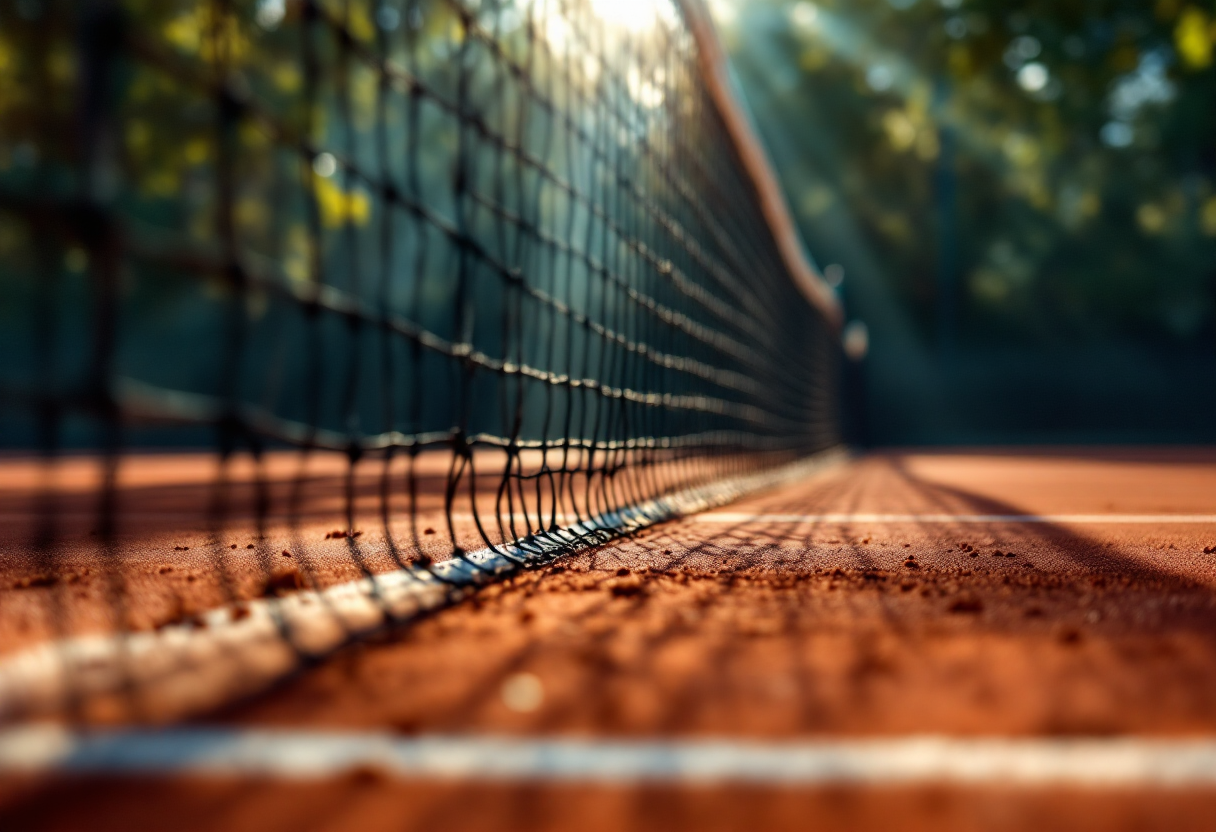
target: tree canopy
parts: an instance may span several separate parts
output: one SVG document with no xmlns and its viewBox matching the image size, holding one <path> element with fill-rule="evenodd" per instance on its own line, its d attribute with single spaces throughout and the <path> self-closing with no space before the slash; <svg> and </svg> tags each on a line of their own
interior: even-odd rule
<svg viewBox="0 0 1216 832">
<path fill-rule="evenodd" d="M 844 292 L 854 315 L 882 315 L 884 303 L 907 325 L 907 337 L 922 346 L 937 376 L 950 376 L 949 360 L 995 349 L 1047 352 L 1119 342 L 1132 348 L 1212 354 L 1216 247 L 1216 7 L 1208 0 L 1091 0 L 1069 3 L 1035 0 L 854 0 L 719 2 L 713 5 L 743 88 L 777 162 L 792 207 L 817 260 L 844 265 Z M 883 332 L 875 332 L 876 361 L 898 361 L 883 354 Z M 887 348 L 904 350 L 908 345 L 888 336 Z"/>
</svg>

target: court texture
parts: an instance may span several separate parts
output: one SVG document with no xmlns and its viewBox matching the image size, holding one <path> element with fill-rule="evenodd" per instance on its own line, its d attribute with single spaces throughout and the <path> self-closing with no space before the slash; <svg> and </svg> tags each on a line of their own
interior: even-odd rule
<svg viewBox="0 0 1216 832">
<path fill-rule="evenodd" d="M 850 448 L 845 427 L 863 412 L 848 312 L 804 249 L 700 0 L 95 0 L 0 4 L 0 587 L 0 830 L 284 830 L 1209 829 L 1216 812 L 1216 449 L 1186 447 Z"/>
<path fill-rule="evenodd" d="M 810 472 L 725 505 L 659 524 L 485 585 L 444 609 L 397 627 L 378 627 L 318 660 L 282 659 L 253 626 L 285 581 L 242 567 L 250 544 L 285 562 L 305 562 L 318 581 L 305 617 L 360 622 L 358 604 L 339 600 L 363 570 L 392 574 L 375 536 L 335 539 L 323 525 L 280 536 L 236 528 L 213 546 L 177 458 L 149 458 L 136 491 L 141 530 L 121 537 L 120 569 L 101 570 L 86 528 L 52 574 L 5 560 L 1 672 L 6 706 L 38 683 L 40 700 L 23 702 L 38 718 L 8 727 L 0 737 L 4 809 L 8 828 L 140 828 L 171 818 L 177 828 L 717 828 L 849 825 L 903 829 L 1207 826 L 1213 805 L 1216 656 L 1213 536 L 1216 456 L 1205 449 L 889 451 L 827 460 Z M 119 571 L 129 586 L 130 651 L 166 652 L 149 694 L 114 686 L 64 720 L 55 670 L 36 663 L 108 631 L 105 575 Z M 192 637 L 227 645 L 214 651 L 188 646 Z M 73 608 L 69 623 L 49 615 L 57 603 Z M 85 653 L 77 673 L 94 672 Z"/>
</svg>

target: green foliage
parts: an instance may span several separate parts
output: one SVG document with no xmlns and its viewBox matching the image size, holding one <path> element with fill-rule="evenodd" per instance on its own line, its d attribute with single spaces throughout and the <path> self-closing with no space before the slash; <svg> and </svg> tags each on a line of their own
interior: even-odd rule
<svg viewBox="0 0 1216 832">
<path fill-rule="evenodd" d="M 1113 336 L 1184 344 L 1211 337 L 1216 268 L 1216 6 L 1209 0 L 1090 0 L 1063 4 L 1057 0 L 832 0 L 797 3 L 748 0 L 715 6 L 744 88 L 778 160 L 793 207 L 817 258 L 851 267 L 850 254 L 834 231 L 841 212 L 855 222 L 882 276 L 927 340 L 943 328 L 955 328 L 960 342 L 1026 344 L 1079 343 Z"/>
</svg>

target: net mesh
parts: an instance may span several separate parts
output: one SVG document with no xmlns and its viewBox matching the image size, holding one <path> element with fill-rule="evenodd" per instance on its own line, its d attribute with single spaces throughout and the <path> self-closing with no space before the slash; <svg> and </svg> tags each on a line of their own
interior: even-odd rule
<svg viewBox="0 0 1216 832">
<path fill-rule="evenodd" d="M 580 0 L 217 0 L 29 1 L 0 6 L 0 175 L 3 432 L 11 503 L 4 570 L 16 616 L 42 610 L 10 649 L 94 631 L 140 632 L 178 625 L 218 605 L 432 563 L 485 548 L 511 560 L 608 533 L 605 518 L 668 495 L 771 469 L 837 444 L 834 326 L 792 277 L 753 177 L 706 79 L 704 46 L 689 23 L 699 6 Z M 165 589 L 166 573 L 194 580 Z"/>
</svg>

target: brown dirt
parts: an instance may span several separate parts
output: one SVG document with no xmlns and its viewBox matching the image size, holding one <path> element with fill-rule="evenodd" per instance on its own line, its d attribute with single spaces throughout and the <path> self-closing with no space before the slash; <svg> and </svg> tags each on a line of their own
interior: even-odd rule
<svg viewBox="0 0 1216 832">
<path fill-rule="evenodd" d="M 0 797 L 5 828 L 44 832 L 71 832 L 171 828 L 180 832 L 219 830 L 226 832 L 373 832 L 527 830 L 534 832 L 592 832 L 697 830 L 701 832 L 735 832 L 741 829 L 788 830 L 833 829 L 916 832 L 951 832 L 969 830 L 1064 832 L 1079 830 L 1208 830 L 1216 810 L 1216 794 L 1205 791 L 1175 790 L 1161 792 L 919 787 L 800 789 L 749 787 L 714 788 L 612 787 L 391 782 L 364 770 L 330 782 L 293 784 L 273 781 L 216 779 L 123 781 L 95 780 L 13 784 Z M 82 822 L 82 807 L 87 807 L 87 823 Z"/>
<path fill-rule="evenodd" d="M 1066 528 L 1041 524 L 966 525 L 699 523 L 694 519 L 649 530 L 628 541 L 511 580 L 382 644 L 353 649 L 262 699 L 227 712 L 224 721 L 349 726 L 405 725 L 412 730 L 658 734 L 839 735 L 941 732 L 956 734 L 1216 733 L 1216 558 L 1201 552 L 1212 526 L 1101 525 Z M 1041 458 L 888 455 L 869 458 L 805 485 L 733 504 L 730 513 L 918 512 L 1007 514 L 1076 512 L 1116 502 L 1126 511 L 1161 511 L 1161 489 L 1174 488 L 1183 512 L 1212 510 L 1216 467 L 1187 464 Z M 533 713 L 517 714 L 505 706 L 499 691 L 508 675 L 526 671 L 541 678 L 544 704 Z"/>
<path fill-rule="evenodd" d="M 485 541 L 474 520 L 466 472 L 453 502 L 451 528 L 444 509 L 450 454 L 424 453 L 413 462 L 415 492 L 410 496 L 407 474 L 411 461 L 400 456 L 386 469 L 381 461 L 367 461 L 352 468 L 341 454 L 268 454 L 260 467 L 239 456 L 222 471 L 210 454 L 144 454 L 125 457 L 115 473 L 113 528 L 107 538 L 99 520 L 99 490 L 105 476 L 99 457 L 67 457 L 48 468 L 35 459 L 0 455 L 0 631 L 0 655 L 65 635 L 152 629 L 181 622 L 217 606 L 296 588 L 321 588 L 409 565 L 451 558 L 456 547 L 469 551 L 485 548 Z M 536 530 L 539 512 L 535 489 L 501 496 L 496 490 L 504 459 L 500 453 L 475 454 L 478 476 L 477 508 L 485 534 L 496 543 Z M 573 478 L 569 486 L 582 500 L 586 479 Z M 588 516 L 598 506 L 583 499 L 577 510 Z M 552 515 L 552 499 L 546 494 L 542 506 L 547 521 Z M 515 511 L 518 524 L 497 521 Z M 265 497 L 260 518 L 257 510 L 259 490 Z M 696 473 L 696 467 L 684 464 L 683 476 Z M 536 465 L 535 454 L 519 470 Z M 573 509 L 569 501 L 557 511 Z"/>
</svg>

